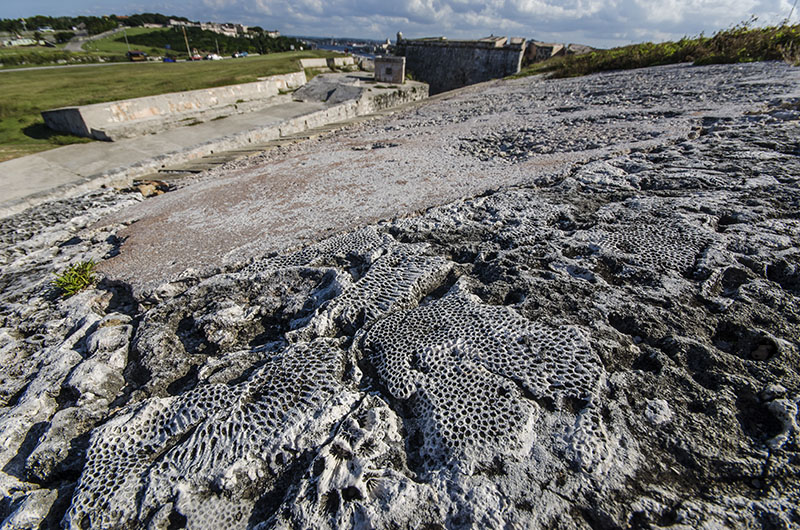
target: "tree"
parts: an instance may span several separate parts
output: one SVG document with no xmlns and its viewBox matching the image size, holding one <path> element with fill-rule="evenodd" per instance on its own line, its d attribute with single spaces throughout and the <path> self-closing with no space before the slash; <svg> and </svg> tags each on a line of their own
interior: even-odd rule
<svg viewBox="0 0 800 530">
<path fill-rule="evenodd" d="M 12 33 L 19 33 L 22 29 L 22 22 L 18 19 L 4 19 L 0 21 L 0 31 Z"/>
<path fill-rule="evenodd" d="M 55 39 L 57 43 L 63 43 L 67 42 L 72 39 L 75 35 L 75 33 L 71 31 L 60 31 L 55 34 Z"/>
</svg>

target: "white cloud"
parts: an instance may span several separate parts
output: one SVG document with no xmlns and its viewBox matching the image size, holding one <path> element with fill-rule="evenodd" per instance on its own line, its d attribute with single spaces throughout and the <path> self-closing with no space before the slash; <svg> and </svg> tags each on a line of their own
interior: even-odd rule
<svg viewBox="0 0 800 530">
<path fill-rule="evenodd" d="M 519 36 L 559 42 L 577 42 L 599 46 L 609 46 L 645 41 L 658 41 L 696 35 L 704 31 L 707 35 L 757 16 L 760 24 L 780 23 L 789 13 L 793 0 L 402 0 L 202 0 L 194 3 L 175 0 L 135 0 L 135 4 L 118 0 L 108 0 L 97 6 L 97 0 L 73 0 L 67 10 L 59 0 L 3 0 L 0 4 L 0 16 L 15 17 L 37 14 L 98 14 L 152 11 L 185 16 L 193 19 L 238 22 L 278 29 L 285 34 L 329 36 L 346 36 L 384 39 L 401 30 L 407 37 L 444 35 L 450 38 L 477 38 L 491 34 Z M 795 12 L 793 22 L 800 22 L 800 13 Z"/>
</svg>

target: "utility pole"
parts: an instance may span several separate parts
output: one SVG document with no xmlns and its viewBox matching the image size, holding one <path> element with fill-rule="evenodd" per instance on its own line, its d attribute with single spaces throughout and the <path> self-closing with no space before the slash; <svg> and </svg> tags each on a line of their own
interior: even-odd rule
<svg viewBox="0 0 800 530">
<path fill-rule="evenodd" d="M 124 28 L 123 27 L 123 32 L 127 48 L 128 52 L 130 52 L 130 46 L 128 41 L 126 29 Z"/>
<path fill-rule="evenodd" d="M 185 26 L 186 25 L 182 25 L 183 34 L 185 41 L 188 56 L 189 56 L 190 60 L 192 56 L 189 46 L 188 38 L 186 33 Z"/>
<path fill-rule="evenodd" d="M 218 43 L 218 39 L 216 36 L 215 39 L 217 55 L 220 55 L 220 52 Z"/>
</svg>

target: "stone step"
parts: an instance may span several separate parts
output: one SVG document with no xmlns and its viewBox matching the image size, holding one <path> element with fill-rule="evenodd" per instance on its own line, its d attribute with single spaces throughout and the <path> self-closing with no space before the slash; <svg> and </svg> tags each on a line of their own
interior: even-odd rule
<svg viewBox="0 0 800 530">
<path fill-rule="evenodd" d="M 174 180 L 200 173 L 231 161 L 259 154 L 281 146 L 291 145 L 319 137 L 323 135 L 343 128 L 347 126 L 363 122 L 387 114 L 385 110 L 373 114 L 351 118 L 338 122 L 332 123 L 295 133 L 263 143 L 208 155 L 198 159 L 160 169 L 158 173 L 136 180 Z"/>
<path fill-rule="evenodd" d="M 243 156 L 240 154 L 229 152 L 225 152 L 218 155 L 213 155 L 202 157 L 199 161 L 203 163 L 224 163 L 235 160 Z"/>
<path fill-rule="evenodd" d="M 197 173 L 189 172 L 172 172 L 168 173 L 160 173 L 157 175 L 161 178 L 158 179 L 168 182 L 171 182 L 195 175 Z"/>
<path fill-rule="evenodd" d="M 183 164 L 175 166 L 163 168 L 158 171 L 161 173 L 179 173 L 183 172 L 194 173 L 199 173 L 206 170 L 214 168 L 222 164 L 203 164 L 198 163 L 194 164 Z"/>
</svg>

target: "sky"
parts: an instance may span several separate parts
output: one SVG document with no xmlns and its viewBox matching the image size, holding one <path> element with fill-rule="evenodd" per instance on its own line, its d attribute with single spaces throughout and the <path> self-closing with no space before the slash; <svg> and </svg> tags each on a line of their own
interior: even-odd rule
<svg viewBox="0 0 800 530">
<path fill-rule="evenodd" d="M 516 36 L 551 42 L 579 43 L 603 48 L 647 41 L 656 42 L 713 33 L 757 16 L 757 25 L 779 24 L 788 17 L 796 0 L 359 0 L 113 0 L 0 0 L 0 18 L 18 18 L 35 15 L 68 16 L 115 14 L 119 15 L 148 12 L 182 16 L 199 21 L 233 22 L 279 30 L 284 35 L 355 37 L 394 40 L 398 30 L 407 38 L 442 36 L 452 39 L 472 39 L 493 35 Z M 793 23 L 800 23 L 800 17 L 796 8 L 789 19 Z"/>
</svg>

